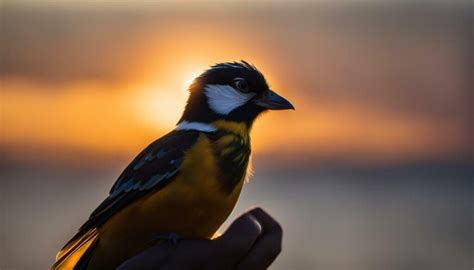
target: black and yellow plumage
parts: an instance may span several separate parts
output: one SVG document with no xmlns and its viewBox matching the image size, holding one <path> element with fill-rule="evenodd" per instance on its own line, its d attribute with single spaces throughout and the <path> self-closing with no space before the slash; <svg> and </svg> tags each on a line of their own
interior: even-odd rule
<svg viewBox="0 0 474 270">
<path fill-rule="evenodd" d="M 190 87 L 190 96 L 184 112 L 176 129 L 152 143 L 137 156 L 127 167 L 113 186 L 108 197 L 100 204 L 80 230 L 59 252 L 52 269 L 114 269 L 127 259 L 150 246 L 156 236 L 165 233 L 175 233 L 184 238 L 211 238 L 228 216 L 235 206 L 246 176 L 251 151 L 249 132 L 256 117 L 262 112 L 268 109 L 288 109 L 293 108 L 290 103 L 270 90 L 262 74 L 254 67 L 245 62 L 217 64 L 198 77 Z"/>
</svg>

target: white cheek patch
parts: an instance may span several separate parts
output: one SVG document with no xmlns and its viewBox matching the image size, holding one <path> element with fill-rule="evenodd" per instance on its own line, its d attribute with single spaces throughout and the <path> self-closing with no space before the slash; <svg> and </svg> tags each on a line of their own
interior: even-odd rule
<svg viewBox="0 0 474 270">
<path fill-rule="evenodd" d="M 244 93 L 240 92 L 232 87 L 228 85 L 205 85 L 205 93 L 207 97 L 210 108 L 215 112 L 224 115 L 226 115 L 235 109 L 243 105 L 256 95 L 253 93 Z"/>
</svg>

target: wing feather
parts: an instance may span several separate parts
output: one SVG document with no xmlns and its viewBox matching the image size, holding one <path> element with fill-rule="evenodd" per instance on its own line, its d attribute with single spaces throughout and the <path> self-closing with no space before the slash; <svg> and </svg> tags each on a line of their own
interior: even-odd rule
<svg viewBox="0 0 474 270">
<path fill-rule="evenodd" d="M 63 249 L 70 248 L 70 244 L 74 242 L 93 228 L 98 228 L 116 213 L 137 199 L 143 196 L 149 192 L 159 190 L 172 180 L 179 172 L 185 153 L 195 142 L 199 135 L 198 131 L 177 131 L 175 130 L 162 137 L 151 144 L 140 153 L 126 168 L 112 187 L 108 196 L 91 214 L 88 221 L 83 224 L 76 235 L 65 245 Z"/>
</svg>

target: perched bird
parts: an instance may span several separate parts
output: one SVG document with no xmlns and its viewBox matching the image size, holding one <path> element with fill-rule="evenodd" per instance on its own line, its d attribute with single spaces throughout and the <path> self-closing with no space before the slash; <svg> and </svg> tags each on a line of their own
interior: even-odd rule
<svg viewBox="0 0 474 270">
<path fill-rule="evenodd" d="M 174 130 L 155 141 L 142 151 L 126 168 L 112 187 L 109 196 L 93 211 L 88 220 L 79 231 L 58 253 L 52 269 L 114 269 L 127 259 L 147 248 L 163 235 L 177 235 L 183 238 L 211 238 L 231 212 L 237 201 L 246 176 L 251 152 L 249 132 L 256 117 L 266 110 L 294 109 L 291 103 L 271 90 L 261 72 L 245 61 L 215 64 L 194 80 L 189 89 L 190 94 L 182 116 Z"/>
</svg>

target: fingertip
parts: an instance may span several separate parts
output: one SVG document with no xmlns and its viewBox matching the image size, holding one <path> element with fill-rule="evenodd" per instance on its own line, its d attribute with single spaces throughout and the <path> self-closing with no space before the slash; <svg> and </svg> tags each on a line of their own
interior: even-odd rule
<svg viewBox="0 0 474 270">
<path fill-rule="evenodd" d="M 224 235 L 233 236 L 240 236 L 242 235 L 253 236 L 256 238 L 260 235 L 262 231 L 262 227 L 258 220 L 254 215 L 247 213 L 246 213 L 233 222 L 228 229 L 224 234 Z"/>
<path fill-rule="evenodd" d="M 251 269 L 266 269 L 269 267 L 282 251 L 282 234 L 277 231 L 273 231 L 264 233 L 262 236 L 254 245 L 247 255 L 240 263 L 238 270 Z"/>
<path fill-rule="evenodd" d="M 247 213 L 267 213 L 259 206 L 255 206 L 257 207 L 254 207 L 247 211 Z"/>
<path fill-rule="evenodd" d="M 246 217 L 250 219 L 255 227 L 255 228 L 259 235 L 260 234 L 261 234 L 263 229 L 262 226 L 257 218 L 251 213 L 247 213 Z"/>
<path fill-rule="evenodd" d="M 216 239 L 220 246 L 227 247 L 225 246 L 234 247 L 240 249 L 248 249 L 256 242 L 258 238 L 262 233 L 263 228 L 256 217 L 248 213 L 241 216 L 233 222 L 223 235 Z"/>
<path fill-rule="evenodd" d="M 258 223 L 261 227 L 263 231 L 276 231 L 280 233 L 284 232 L 280 224 L 270 215 L 264 210 L 260 207 L 256 207 L 252 209 L 251 209 L 248 213 L 256 219 Z"/>
</svg>

